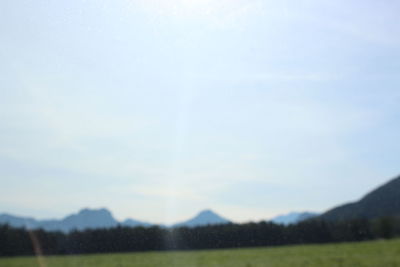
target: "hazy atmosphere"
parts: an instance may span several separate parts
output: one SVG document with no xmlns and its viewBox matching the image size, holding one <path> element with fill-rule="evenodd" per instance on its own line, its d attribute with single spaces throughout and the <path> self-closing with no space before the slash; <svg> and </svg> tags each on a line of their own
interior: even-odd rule
<svg viewBox="0 0 400 267">
<path fill-rule="evenodd" d="M 0 4 L 0 211 L 40 218 L 59 218 L 85 207 L 107 207 L 119 220 L 129 217 L 155 223 L 171 223 L 190 217 L 207 207 L 236 222 L 267 219 L 290 211 L 324 211 L 336 205 L 357 199 L 370 190 L 399 174 L 400 89 L 400 3 L 393 1 L 350 1 L 172 0 L 55 1 L 35 0 L 4 0 Z"/>
</svg>

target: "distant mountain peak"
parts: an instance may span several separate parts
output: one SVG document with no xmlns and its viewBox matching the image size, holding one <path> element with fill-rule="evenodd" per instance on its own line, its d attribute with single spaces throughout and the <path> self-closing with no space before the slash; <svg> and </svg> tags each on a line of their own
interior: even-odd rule
<svg viewBox="0 0 400 267">
<path fill-rule="evenodd" d="M 107 209 L 105 208 L 92 209 L 88 208 L 83 208 L 85 209 L 81 209 L 78 213 L 70 215 L 73 216 L 79 216 L 88 217 L 107 218 L 112 220 L 116 220 L 113 217 L 112 213 Z"/>
<path fill-rule="evenodd" d="M 209 225 L 230 223 L 230 221 L 222 217 L 213 211 L 209 209 L 208 209 L 201 211 L 194 217 L 193 218 L 183 222 L 175 224 L 171 227 L 192 227 Z"/>
<path fill-rule="evenodd" d="M 108 209 L 104 208 L 97 208 L 99 209 L 93 208 L 95 209 L 88 208 L 84 208 L 82 209 L 77 213 L 80 214 L 87 214 L 96 213 L 111 214 L 111 213 Z"/>
<path fill-rule="evenodd" d="M 290 224 L 295 224 L 305 220 L 310 219 L 319 215 L 318 213 L 310 212 L 290 212 L 290 213 L 282 215 L 277 216 L 271 219 L 270 221 L 277 224 L 289 225 Z"/>
<path fill-rule="evenodd" d="M 219 216 L 219 215 L 215 213 L 215 212 L 210 209 L 206 209 L 201 211 L 196 215 L 196 217 L 205 216 Z"/>
</svg>

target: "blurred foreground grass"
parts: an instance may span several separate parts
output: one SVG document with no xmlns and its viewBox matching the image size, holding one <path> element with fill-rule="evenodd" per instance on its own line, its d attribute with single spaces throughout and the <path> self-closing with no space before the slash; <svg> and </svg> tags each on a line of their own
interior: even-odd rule
<svg viewBox="0 0 400 267">
<path fill-rule="evenodd" d="M 365 266 L 389 267 L 400 266 L 400 240 L 392 240 L 388 241 L 381 241 L 320 245 L 289 246 L 283 247 L 256 248 L 217 250 L 190 251 L 184 252 L 156 252 L 90 255 L 68 256 L 57 256 L 43 257 L 40 261 L 34 257 L 0 258 L 0 267 L 70 267 L 74 266 L 85 267 L 126 267 L 130 266 L 141 267 L 163 267 L 180 266 L 184 267 L 199 266 L 245 267 L 268 266 L 284 267 L 305 266 L 309 267 L 340 266 L 352 267 Z"/>
</svg>

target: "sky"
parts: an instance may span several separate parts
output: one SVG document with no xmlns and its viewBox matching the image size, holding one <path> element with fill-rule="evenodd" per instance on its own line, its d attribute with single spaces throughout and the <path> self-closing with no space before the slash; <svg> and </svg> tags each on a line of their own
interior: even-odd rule
<svg viewBox="0 0 400 267">
<path fill-rule="evenodd" d="M 82 208 L 108 207 L 117 219 L 133 218 L 156 223 L 170 223 L 186 219 L 204 209 L 211 209 L 236 222 L 263 220 L 292 211 L 324 211 L 337 205 L 358 199 L 377 186 L 400 174 L 400 16 L 400 3 L 396 1 L 244 0 L 72 0 L 68 1 L 42 0 L 2 0 L 0 7 L 0 212 L 43 218 L 61 218 Z"/>
</svg>

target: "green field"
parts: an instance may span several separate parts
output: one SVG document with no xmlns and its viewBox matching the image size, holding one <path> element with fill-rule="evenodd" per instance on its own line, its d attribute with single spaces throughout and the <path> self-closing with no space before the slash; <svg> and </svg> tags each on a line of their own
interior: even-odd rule
<svg viewBox="0 0 400 267">
<path fill-rule="evenodd" d="M 157 252 L 135 253 L 90 255 L 72 256 L 55 256 L 38 259 L 34 257 L 0 258 L 0 266 L 9 267 L 28 267 L 33 266 L 44 267 L 70 267 L 74 266 L 103 267 L 109 266 L 116 267 L 122 267 L 133 266 L 137 267 L 158 266 L 180 266 L 184 267 L 197 266 L 226 266 L 232 267 L 241 266 L 245 267 L 264 266 L 292 267 L 293 266 L 314 266 L 318 267 L 329 266 L 346 266 L 350 267 L 365 266 L 389 267 L 396 266 L 400 266 L 400 240 L 393 240 L 389 241 L 380 241 L 356 243 L 321 245 L 289 246 L 284 247 L 217 250 L 178 252 Z"/>
</svg>

